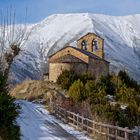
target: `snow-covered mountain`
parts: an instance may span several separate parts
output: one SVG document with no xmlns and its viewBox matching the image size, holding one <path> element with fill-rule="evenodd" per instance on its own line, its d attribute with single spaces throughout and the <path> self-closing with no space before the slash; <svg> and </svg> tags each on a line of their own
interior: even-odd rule
<svg viewBox="0 0 140 140">
<path fill-rule="evenodd" d="M 12 82 L 19 82 L 27 78 L 36 79 L 41 78 L 42 73 L 42 69 L 45 65 L 47 68 L 47 64 L 44 64 L 44 60 L 47 61 L 47 57 L 54 52 L 65 46 L 69 43 L 73 44 L 75 46 L 77 39 L 89 32 L 95 33 L 104 38 L 105 42 L 105 56 L 106 60 L 110 61 L 110 69 L 117 72 L 120 69 L 128 71 L 131 76 L 135 79 L 140 82 L 140 15 L 133 15 L 121 17 L 110 16 L 104 15 L 84 13 L 79 14 L 59 14 L 53 15 L 45 19 L 39 23 L 31 25 L 32 27 L 32 31 L 31 35 L 25 45 L 22 49 L 23 50 L 20 55 L 16 58 L 12 67 Z"/>
</svg>

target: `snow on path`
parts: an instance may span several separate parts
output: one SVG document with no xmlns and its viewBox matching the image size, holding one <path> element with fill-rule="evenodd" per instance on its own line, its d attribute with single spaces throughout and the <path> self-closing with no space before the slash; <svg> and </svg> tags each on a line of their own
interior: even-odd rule
<svg viewBox="0 0 140 140">
<path fill-rule="evenodd" d="M 15 102 L 18 103 L 21 107 L 21 109 L 19 117 L 17 118 L 17 122 L 20 127 L 21 133 L 21 140 L 89 140 L 83 133 L 75 130 L 71 127 L 67 125 L 62 123 L 61 121 L 56 119 L 56 118 L 49 114 L 49 112 L 45 109 L 43 105 L 37 104 L 23 100 L 19 100 Z"/>
</svg>

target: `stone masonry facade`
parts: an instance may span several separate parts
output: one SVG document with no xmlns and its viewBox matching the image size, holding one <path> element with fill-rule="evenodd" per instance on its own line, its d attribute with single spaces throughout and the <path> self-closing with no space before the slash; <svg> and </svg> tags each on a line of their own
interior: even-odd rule
<svg viewBox="0 0 140 140">
<path fill-rule="evenodd" d="M 80 38 L 77 42 L 77 47 L 68 46 L 60 50 L 49 57 L 49 81 L 56 82 L 58 77 L 62 72 L 64 70 L 71 70 L 75 71 L 75 73 L 79 75 L 84 73 L 88 72 L 94 76 L 95 78 L 99 78 L 102 75 L 107 75 L 109 72 L 109 62 L 105 60 L 104 59 L 104 51 L 103 53 L 104 47 L 104 43 L 103 45 L 104 40 L 94 34 L 90 33 L 88 33 L 88 34 Z M 96 40 L 95 41 L 95 42 L 92 41 Z"/>
<path fill-rule="evenodd" d="M 91 33 L 89 33 L 79 39 L 77 42 L 77 47 L 81 49 L 82 49 L 82 45 L 81 44 L 84 40 L 86 43 L 86 45 L 87 51 L 91 52 L 97 56 L 103 59 L 104 59 L 104 39 L 103 39 L 95 34 Z M 94 41 L 98 42 L 96 43 L 97 47 L 97 48 L 95 48 L 96 46 L 93 45 Z M 93 50 L 96 49 L 95 51 Z"/>
</svg>

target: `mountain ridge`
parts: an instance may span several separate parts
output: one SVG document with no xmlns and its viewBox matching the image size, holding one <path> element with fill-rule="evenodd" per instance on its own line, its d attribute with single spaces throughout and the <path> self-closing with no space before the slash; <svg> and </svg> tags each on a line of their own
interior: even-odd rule
<svg viewBox="0 0 140 140">
<path fill-rule="evenodd" d="M 118 72 L 121 68 L 121 70 L 125 70 L 136 80 L 140 82 L 140 26 L 139 28 L 140 22 L 140 14 L 125 16 L 116 16 L 118 17 L 104 15 L 100 14 L 82 13 L 78 13 L 76 14 L 55 14 L 46 18 L 40 22 L 32 25 L 32 31 L 31 35 L 23 48 L 21 48 L 25 51 L 21 53 L 15 60 L 12 67 L 11 71 L 15 78 L 14 83 L 17 83 L 29 78 L 34 79 L 40 79 L 44 71 L 44 66 L 47 70 L 47 59 L 49 55 L 64 47 L 69 43 L 76 47 L 76 40 L 87 33 L 90 32 L 94 33 L 102 37 L 105 41 L 105 59 L 110 61 L 110 67 L 111 71 Z"/>
</svg>

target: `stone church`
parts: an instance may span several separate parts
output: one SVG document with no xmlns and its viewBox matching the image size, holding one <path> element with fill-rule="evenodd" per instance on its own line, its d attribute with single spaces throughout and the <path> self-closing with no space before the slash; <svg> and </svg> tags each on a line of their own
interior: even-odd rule
<svg viewBox="0 0 140 140">
<path fill-rule="evenodd" d="M 57 79 L 60 74 L 61 74 L 63 70 L 71 70 L 75 71 L 75 73 L 79 75 L 83 73 L 89 72 L 90 74 L 94 75 L 95 78 L 99 78 L 102 75 L 107 75 L 109 72 L 109 62 L 104 59 L 104 40 L 100 37 L 93 33 L 89 33 L 77 40 L 77 47 L 68 46 L 58 51 L 49 57 L 49 81 L 57 82 L 56 81 Z"/>
</svg>

